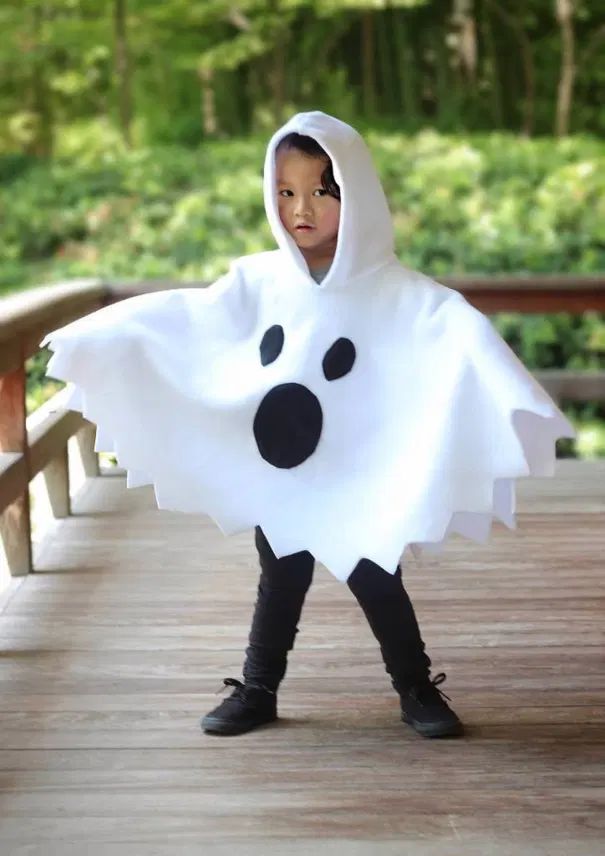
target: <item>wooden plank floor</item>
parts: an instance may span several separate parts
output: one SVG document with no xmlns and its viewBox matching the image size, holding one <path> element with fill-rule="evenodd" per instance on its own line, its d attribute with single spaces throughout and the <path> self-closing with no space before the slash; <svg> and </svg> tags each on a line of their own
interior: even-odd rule
<svg viewBox="0 0 605 856">
<path fill-rule="evenodd" d="M 318 566 L 280 697 L 280 723 L 234 739 L 203 735 L 198 717 L 217 703 L 223 676 L 239 676 L 258 578 L 250 533 L 227 539 L 205 518 L 156 511 L 149 488 L 127 491 L 120 473 L 88 481 L 76 499 L 74 516 L 58 523 L 38 554 L 38 573 L 12 583 L 0 619 L 0 854 L 193 854 L 262 856 L 375 856 L 563 856 L 605 853 L 605 525 L 605 462 L 560 462 L 557 479 L 521 482 L 517 532 L 497 526 L 487 547 L 456 539 L 442 556 L 406 565 L 404 575 L 436 673 L 447 672 L 444 688 L 468 730 L 464 739 L 427 741 L 399 721 L 397 700 L 382 666 L 376 642 L 348 588 Z"/>
</svg>

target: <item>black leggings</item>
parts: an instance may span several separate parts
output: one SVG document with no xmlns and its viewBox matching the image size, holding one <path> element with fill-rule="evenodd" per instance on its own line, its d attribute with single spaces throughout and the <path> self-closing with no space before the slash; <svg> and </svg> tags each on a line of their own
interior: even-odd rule
<svg viewBox="0 0 605 856">
<path fill-rule="evenodd" d="M 261 569 L 257 597 L 243 672 L 246 681 L 260 683 L 275 691 L 286 672 L 288 650 L 292 650 L 305 597 L 312 580 L 315 562 L 314 557 L 306 550 L 277 559 L 261 529 L 256 527 L 255 538 Z M 395 574 L 391 574 L 370 560 L 362 558 L 347 580 L 347 584 L 359 603 L 379 644 L 387 672 L 391 675 L 393 686 L 400 691 L 429 675 L 431 661 L 426 653 L 412 604 L 402 584 L 400 565 Z"/>
</svg>

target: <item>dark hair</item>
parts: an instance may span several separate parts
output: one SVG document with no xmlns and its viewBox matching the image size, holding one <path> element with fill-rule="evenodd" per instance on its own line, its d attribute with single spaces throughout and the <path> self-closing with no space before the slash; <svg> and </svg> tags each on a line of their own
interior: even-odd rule
<svg viewBox="0 0 605 856">
<path fill-rule="evenodd" d="M 340 188 L 334 178 L 332 162 L 328 154 L 319 144 L 314 138 L 293 132 L 283 137 L 276 148 L 276 155 L 280 150 L 289 149 L 295 149 L 310 157 L 320 159 L 326 161 L 326 166 L 321 176 L 321 184 L 328 194 L 340 201 L 341 197 Z"/>
</svg>

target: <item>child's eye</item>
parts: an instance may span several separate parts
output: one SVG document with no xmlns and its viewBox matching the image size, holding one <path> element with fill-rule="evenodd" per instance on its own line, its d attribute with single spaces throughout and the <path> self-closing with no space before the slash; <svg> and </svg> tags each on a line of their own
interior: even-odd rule
<svg viewBox="0 0 605 856">
<path fill-rule="evenodd" d="M 282 196 L 286 197 L 288 195 L 293 195 L 291 190 L 285 189 L 280 191 L 279 190 L 279 195 Z"/>
<path fill-rule="evenodd" d="M 314 191 L 314 194 L 321 196 L 325 195 L 327 191 L 323 188 L 319 188 Z"/>
</svg>

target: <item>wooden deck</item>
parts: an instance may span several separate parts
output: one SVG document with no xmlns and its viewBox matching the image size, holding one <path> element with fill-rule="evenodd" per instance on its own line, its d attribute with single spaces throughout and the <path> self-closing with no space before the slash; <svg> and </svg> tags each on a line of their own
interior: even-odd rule
<svg viewBox="0 0 605 856">
<path fill-rule="evenodd" d="M 36 574 L 13 580 L 4 597 L 1 617 L 0 846 L 1 854 L 128 854 L 202 854 L 206 856 L 403 856 L 595 856 L 605 851 L 605 462 L 560 462 L 558 478 L 521 483 L 517 533 L 496 525 L 491 543 L 484 548 L 456 538 L 444 554 L 417 567 L 411 558 L 403 572 L 436 673 L 442 670 L 449 676 L 443 688 L 468 729 L 465 738 L 426 741 L 398 720 L 398 702 L 381 663 L 377 645 L 349 589 L 318 566 L 280 698 L 280 722 L 239 738 L 211 737 L 200 732 L 198 717 L 217 703 L 223 676 L 240 676 L 257 579 L 251 534 L 227 539 L 205 518 L 156 511 L 149 487 L 128 491 L 120 473 L 89 480 L 74 500 L 74 517 L 58 522 L 39 550 Z"/>
</svg>

